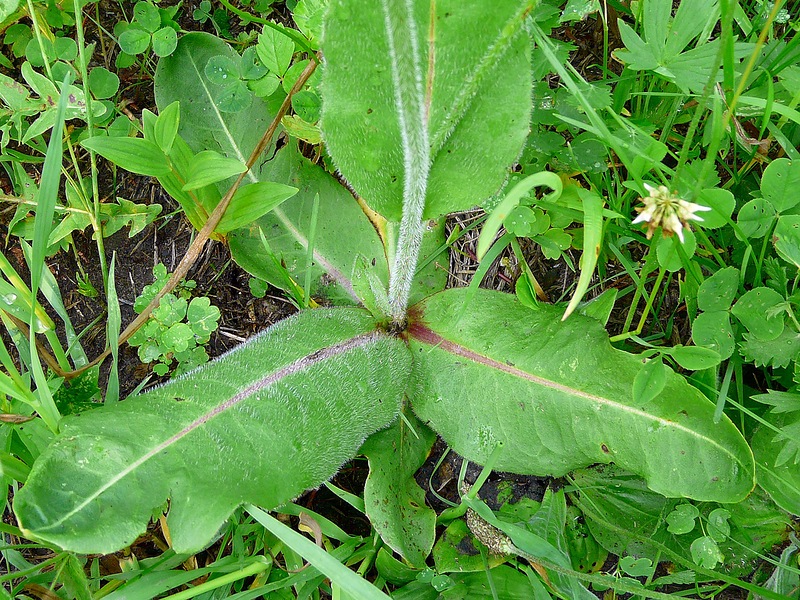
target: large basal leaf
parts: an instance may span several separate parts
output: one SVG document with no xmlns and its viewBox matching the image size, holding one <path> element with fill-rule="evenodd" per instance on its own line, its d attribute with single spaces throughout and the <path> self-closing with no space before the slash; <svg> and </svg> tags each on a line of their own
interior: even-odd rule
<svg viewBox="0 0 800 600">
<path fill-rule="evenodd" d="M 109 553 L 132 543 L 169 497 L 168 521 L 175 551 L 194 552 L 206 545 L 235 508 L 245 502 L 269 508 L 285 502 L 332 476 L 344 461 L 353 456 L 368 435 L 388 425 L 397 416 L 411 362 L 403 343 L 377 330 L 371 317 L 361 309 L 341 309 L 307 311 L 281 322 L 217 360 L 148 393 L 108 407 L 86 412 L 64 421 L 62 433 L 35 464 L 24 488 L 15 496 L 14 508 L 25 535 L 81 553 Z"/>
<path fill-rule="evenodd" d="M 340 171 L 373 208 L 390 220 L 400 220 L 405 173 L 403 145 L 411 142 L 401 138 L 401 121 L 409 107 L 399 105 L 413 93 L 425 97 L 414 97 L 413 106 L 424 106 L 431 159 L 425 217 L 432 217 L 472 207 L 496 192 L 507 176 L 508 166 L 517 158 L 528 133 L 531 104 L 530 45 L 522 25 L 533 3 L 526 0 L 470 0 L 409 0 L 414 18 L 408 19 L 404 0 L 380 0 L 368 5 L 354 0 L 333 0 L 327 15 L 324 44 L 326 67 L 322 78 L 324 95 L 322 129 L 330 153 Z M 425 80 L 409 89 L 409 70 L 416 56 Z"/>
<path fill-rule="evenodd" d="M 561 324 L 559 308 L 545 306 L 530 311 L 506 294 L 481 290 L 463 311 L 466 289 L 453 289 L 437 294 L 411 308 L 409 340 L 414 359 L 413 384 L 409 392 L 415 412 L 463 456 L 484 465 L 499 445 L 495 469 L 517 473 L 560 476 L 573 469 L 595 463 L 615 463 L 644 477 L 652 489 L 666 496 L 679 496 L 732 503 L 745 497 L 754 487 L 754 462 L 749 447 L 735 426 L 726 417 L 714 424 L 714 405 L 682 378 L 670 371 L 662 392 L 647 402 L 633 400 L 633 382 L 643 363 L 636 357 L 611 348 L 604 329 L 595 320 L 578 315 Z"/>
<path fill-rule="evenodd" d="M 261 239 L 262 231 L 272 252 L 298 284 L 302 285 L 305 277 L 307 254 L 315 196 L 319 195 L 319 205 L 313 246 L 314 250 L 312 294 L 318 294 L 338 303 L 354 303 L 357 298 L 350 279 L 357 255 L 364 256 L 375 268 L 375 272 L 384 283 L 388 280 L 388 268 L 384 249 L 378 234 L 351 193 L 329 174 L 303 157 L 293 140 L 271 160 L 263 165 L 258 179 L 284 182 L 299 189 L 297 194 L 247 227 L 235 231 L 229 237 L 233 257 L 245 270 L 279 288 L 286 288 L 278 265 L 269 257 Z"/>
<path fill-rule="evenodd" d="M 312 293 L 320 294 L 337 303 L 358 302 L 350 280 L 356 257 L 361 254 L 375 263 L 377 273 L 385 282 L 388 278 L 388 268 L 382 244 L 374 228 L 353 196 L 332 176 L 303 157 L 293 140 L 273 157 L 274 147 L 267 150 L 263 159 L 243 182 L 274 181 L 300 188 L 298 194 L 274 209 L 248 227 L 232 233 L 229 238 L 234 259 L 249 272 L 277 287 L 287 289 L 285 278 L 264 247 L 259 230 L 263 231 L 271 250 L 301 287 L 304 280 L 314 198 L 318 193 L 320 199 L 315 238 Z M 180 133 L 194 152 L 214 149 L 231 158 L 245 162 L 274 117 L 265 102 L 253 94 L 248 108 L 235 113 L 225 112 L 219 107 L 221 87 L 208 80 L 204 68 L 211 58 L 221 56 L 237 61 L 239 57 L 225 41 L 206 33 L 191 33 L 182 38 L 175 53 L 159 61 L 155 82 L 157 104 L 161 110 L 177 100 L 181 108 Z M 220 186 L 225 192 L 229 181 Z"/>
<path fill-rule="evenodd" d="M 245 162 L 274 117 L 263 100 L 252 95 L 248 106 L 240 111 L 227 113 L 219 108 L 223 87 L 210 82 L 205 74 L 205 66 L 212 57 L 222 56 L 238 63 L 241 59 L 228 43 L 208 33 L 194 32 L 183 36 L 172 54 L 159 60 L 154 81 L 154 88 L 157 105 L 160 111 L 175 101 L 180 101 L 180 122 L 179 133 L 194 151 L 215 150 L 230 158 Z"/>
</svg>

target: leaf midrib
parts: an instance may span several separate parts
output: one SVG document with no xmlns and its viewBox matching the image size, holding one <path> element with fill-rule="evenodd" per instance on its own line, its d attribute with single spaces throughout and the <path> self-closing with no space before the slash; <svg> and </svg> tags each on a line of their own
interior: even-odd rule
<svg viewBox="0 0 800 600">
<path fill-rule="evenodd" d="M 46 526 L 35 530 L 39 533 L 57 528 L 80 512 L 104 493 L 148 461 L 218 415 L 247 399 L 254 394 L 278 382 L 282 379 L 308 369 L 324 361 L 354 349 L 366 346 L 386 337 L 383 333 L 374 331 L 357 335 L 342 342 L 321 349 L 304 356 L 285 366 L 266 375 L 199 417 L 166 440 L 154 447 L 102 485 L 74 508 Z"/>
<path fill-rule="evenodd" d="M 222 129 L 238 159 L 243 163 L 247 164 L 247 158 L 242 153 L 231 132 L 224 121 L 220 112 L 193 56 L 189 54 L 189 61 L 194 69 L 204 91 Z M 345 290 L 357 303 L 361 302 L 353 289 L 352 282 L 333 266 L 329 259 L 314 248 L 313 253 L 314 258 L 333 279 L 342 286 Z M 279 206 L 271 211 L 286 229 L 297 241 L 302 247 L 307 248 L 309 243 L 307 238 L 295 227 L 286 214 Z M 250 168 L 245 176 L 253 183 L 260 182 Z"/>
<path fill-rule="evenodd" d="M 551 389 L 596 402 L 605 406 L 649 420 L 669 428 L 676 429 L 716 448 L 730 458 L 746 472 L 750 469 L 730 450 L 716 441 L 692 429 L 673 421 L 656 416 L 646 412 L 610 399 L 585 392 L 525 371 L 469 349 L 440 335 L 424 325 L 414 322 L 408 329 L 409 336 L 422 343 L 427 344 L 449 353 L 472 361 L 476 363 Z"/>
</svg>

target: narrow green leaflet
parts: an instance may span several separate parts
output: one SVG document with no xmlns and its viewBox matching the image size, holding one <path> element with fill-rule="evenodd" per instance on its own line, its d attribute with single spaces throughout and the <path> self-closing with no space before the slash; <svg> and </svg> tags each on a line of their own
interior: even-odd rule
<svg viewBox="0 0 800 600">
<path fill-rule="evenodd" d="M 26 535 L 81 553 L 110 553 L 133 542 L 144 530 L 151 517 L 170 498 L 168 521 L 175 551 L 193 553 L 205 546 L 234 509 L 245 501 L 270 508 L 289 500 L 333 475 L 343 462 L 353 456 L 368 435 L 388 425 L 397 415 L 411 361 L 402 343 L 377 331 L 373 320 L 361 309 L 331 309 L 305 312 L 281 322 L 217 360 L 144 395 L 70 418 L 63 423 L 62 434 L 36 462 L 24 490 L 16 495 L 14 509 Z"/>
<path fill-rule="evenodd" d="M 577 192 L 582 201 L 584 217 L 583 240 L 583 251 L 580 261 L 580 276 L 574 293 L 562 318 L 564 321 L 577 307 L 589 288 L 599 258 L 603 237 L 603 221 L 602 216 L 604 201 L 601 195 L 578 187 Z"/>
<path fill-rule="evenodd" d="M 483 464 L 497 451 L 495 469 L 520 473 L 559 476 L 584 465 L 613 462 L 644 477 L 652 489 L 664 495 L 730 502 L 742 500 L 754 488 L 754 459 L 743 437 L 727 417 L 714 425 L 714 405 L 676 374 L 669 372 L 662 394 L 641 402 L 633 399 L 633 382 L 642 365 L 637 357 L 613 349 L 602 326 L 592 319 L 577 315 L 561 324 L 559 310 L 545 305 L 532 312 L 504 293 L 480 290 L 466 310 L 461 307 L 468 290 L 455 289 L 436 294 L 410 310 L 409 344 L 414 357 L 413 380 L 409 393 L 415 412 L 462 456 Z"/>
<path fill-rule="evenodd" d="M 399 419 L 388 429 L 376 433 L 369 437 L 361 451 L 369 459 L 370 471 L 364 490 L 366 514 L 385 542 L 402 556 L 414 567 L 423 568 L 435 541 L 436 513 L 425 504 L 425 493 L 414 480 L 414 475 L 424 462 L 436 438 L 435 434 L 411 414 L 405 419 Z"/>
<path fill-rule="evenodd" d="M 423 0 L 410 0 L 415 19 L 405 20 L 402 0 L 380 0 L 367 7 L 353 0 L 332 0 L 325 27 L 326 66 L 323 76 L 324 99 L 322 125 L 329 151 L 340 171 L 372 208 L 391 220 L 400 220 L 406 170 L 403 148 L 414 140 L 401 139 L 402 123 L 412 95 L 414 105 L 424 107 L 431 157 L 425 215 L 432 218 L 449 212 L 470 208 L 495 193 L 506 178 L 508 166 L 518 157 L 527 135 L 531 108 L 530 43 L 522 27 L 533 3 L 526 0 L 511 0 L 500 4 L 491 0 L 440 0 L 434 3 Z M 425 79 L 419 87 L 425 97 L 417 97 L 392 73 L 407 73 L 414 61 L 415 52 Z"/>
<path fill-rule="evenodd" d="M 170 169 L 166 157 L 159 147 L 152 141 L 142 138 L 94 136 L 81 143 L 84 148 L 93 151 L 123 168 L 133 173 L 156 177 L 170 175 Z"/>
<path fill-rule="evenodd" d="M 292 196 L 297 193 L 298 189 L 278 183 L 264 181 L 266 182 L 252 183 L 241 187 L 237 190 L 223 216 L 216 228 L 216 232 L 223 234 L 248 225 L 275 208 Z"/>
<path fill-rule="evenodd" d="M 246 165 L 241 161 L 222 156 L 216 151 L 206 150 L 198 153 L 192 160 L 188 175 L 188 179 L 182 189 L 188 192 L 215 183 L 222 181 L 246 171 Z"/>
</svg>

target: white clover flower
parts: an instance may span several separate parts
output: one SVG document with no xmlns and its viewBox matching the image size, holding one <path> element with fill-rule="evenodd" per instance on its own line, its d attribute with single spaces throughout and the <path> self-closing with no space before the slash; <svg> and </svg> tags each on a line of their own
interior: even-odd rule
<svg viewBox="0 0 800 600">
<path fill-rule="evenodd" d="M 684 243 L 683 228 L 689 228 L 689 221 L 703 222 L 702 218 L 695 214 L 696 212 L 712 210 L 707 207 L 678 198 L 675 192 L 670 192 L 666 186 L 654 186 L 647 183 L 643 183 L 649 195 L 641 200 L 645 206 L 636 208 L 639 215 L 633 220 L 633 224 L 642 223 L 647 223 L 646 238 L 650 239 L 657 228 L 661 226 L 664 237 L 670 237 L 676 233 L 681 242 Z"/>
</svg>

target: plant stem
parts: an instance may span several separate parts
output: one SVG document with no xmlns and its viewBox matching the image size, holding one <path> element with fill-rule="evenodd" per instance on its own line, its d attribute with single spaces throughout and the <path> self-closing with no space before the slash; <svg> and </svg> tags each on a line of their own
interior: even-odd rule
<svg viewBox="0 0 800 600">
<path fill-rule="evenodd" d="M 419 38 L 410 0 L 381 0 L 387 37 L 395 100 L 401 136 L 404 161 L 404 176 L 403 211 L 401 219 L 396 252 L 390 267 L 389 304 L 391 321 L 400 328 L 404 324 L 409 297 L 419 255 L 424 227 L 423 218 L 430 165 L 430 147 L 424 83 L 419 56 Z"/>
</svg>

